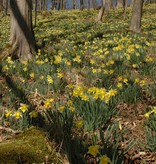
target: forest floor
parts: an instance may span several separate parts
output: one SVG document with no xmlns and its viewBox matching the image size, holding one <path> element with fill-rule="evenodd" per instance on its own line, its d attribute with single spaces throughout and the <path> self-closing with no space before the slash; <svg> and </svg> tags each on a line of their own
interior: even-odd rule
<svg viewBox="0 0 156 164">
<path fill-rule="evenodd" d="M 41 127 L 56 144 L 56 151 L 63 153 L 63 157 L 67 156 L 70 163 L 98 163 L 108 159 L 114 164 L 144 163 L 151 164 L 156 164 L 156 23 L 156 4 L 144 6 L 142 22 L 142 31 L 139 35 L 129 32 L 129 24 L 131 16 L 131 8 L 127 9 L 127 17 L 124 21 L 122 18 L 123 14 L 121 9 L 110 11 L 109 15 L 104 15 L 103 21 L 100 25 L 94 22 L 98 11 L 88 10 L 81 11 L 77 10 L 57 11 L 48 11 L 38 12 L 37 19 L 37 23 L 34 29 L 38 50 L 36 56 L 32 61 L 26 62 L 13 61 L 10 57 L 3 59 L 0 65 L 0 144 L 10 140 L 23 131 L 33 125 Z M 9 35 L 9 16 L 4 16 L 0 21 L 0 55 L 6 49 Z M 91 151 L 92 148 L 97 151 Z"/>
</svg>

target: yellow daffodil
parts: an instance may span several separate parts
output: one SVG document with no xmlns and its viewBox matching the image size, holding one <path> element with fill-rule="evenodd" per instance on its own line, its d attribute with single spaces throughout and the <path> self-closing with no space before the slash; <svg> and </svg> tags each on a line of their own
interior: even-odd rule
<svg viewBox="0 0 156 164">
<path fill-rule="evenodd" d="M 14 113 L 14 117 L 17 119 L 20 119 L 22 116 L 21 112 L 18 111 Z"/>
<path fill-rule="evenodd" d="M 6 65 L 4 66 L 3 66 L 2 70 L 4 71 L 8 71 L 9 69 L 10 68 Z"/>
<path fill-rule="evenodd" d="M 118 88 L 122 88 L 123 86 L 123 84 L 119 82 L 117 85 Z"/>
<path fill-rule="evenodd" d="M 7 118 L 11 116 L 12 115 L 12 111 L 7 111 L 5 115 L 6 117 Z"/>
<path fill-rule="evenodd" d="M 61 112 L 63 112 L 65 110 L 65 106 L 61 105 L 63 106 L 61 106 L 57 109 Z"/>
<path fill-rule="evenodd" d="M 89 98 L 86 94 L 82 94 L 84 95 L 81 95 L 81 100 L 86 101 L 90 100 L 89 99 Z"/>
<path fill-rule="evenodd" d="M 75 126 L 80 129 L 81 128 L 83 127 L 83 120 L 79 120 L 75 122 Z"/>
<path fill-rule="evenodd" d="M 53 84 L 53 80 L 51 76 L 49 75 L 47 75 L 47 80 L 49 84 Z"/>
<path fill-rule="evenodd" d="M 48 99 L 44 102 L 44 107 L 47 109 L 51 107 L 51 103 L 55 100 L 52 98 Z"/>
<path fill-rule="evenodd" d="M 35 75 L 32 71 L 32 73 L 30 73 L 30 77 L 33 78 L 35 77 Z"/>
<path fill-rule="evenodd" d="M 69 110 L 73 112 L 75 111 L 75 107 L 70 107 Z"/>
<path fill-rule="evenodd" d="M 106 156 L 108 155 L 102 155 L 104 156 L 100 157 L 100 164 L 111 164 L 111 161 L 109 157 Z"/>
<path fill-rule="evenodd" d="M 100 146 L 98 145 L 93 145 L 95 146 L 91 146 L 87 149 L 89 149 L 88 152 L 90 154 L 94 156 L 95 157 L 99 152 L 99 150 Z"/>
<path fill-rule="evenodd" d="M 55 58 L 54 63 L 54 64 L 58 64 L 61 63 L 62 59 L 61 56 L 54 56 L 54 60 Z"/>
<path fill-rule="evenodd" d="M 73 103 L 72 100 L 68 100 L 67 104 L 70 106 L 74 104 Z"/>
<path fill-rule="evenodd" d="M 57 76 L 60 80 L 61 79 L 63 78 L 63 73 L 59 72 L 58 71 Z"/>
<path fill-rule="evenodd" d="M 139 77 L 138 79 L 137 77 L 134 82 L 137 83 L 141 82 L 140 81 Z"/>
<path fill-rule="evenodd" d="M 20 108 L 19 108 L 24 114 L 28 109 L 28 105 L 24 104 L 20 104 Z"/>
<path fill-rule="evenodd" d="M 128 83 L 128 79 L 126 78 L 124 78 L 123 81 L 126 85 Z"/>
<path fill-rule="evenodd" d="M 25 72 L 29 69 L 26 67 L 24 67 L 23 70 Z"/>
<path fill-rule="evenodd" d="M 33 118 L 37 118 L 38 117 L 38 113 L 35 111 L 33 111 L 28 114 Z"/>
<path fill-rule="evenodd" d="M 140 82 L 140 86 L 145 86 L 146 85 L 146 81 L 145 80 L 141 80 Z"/>
<path fill-rule="evenodd" d="M 41 74 L 40 79 L 43 80 L 44 78 L 43 74 L 42 76 Z"/>
</svg>

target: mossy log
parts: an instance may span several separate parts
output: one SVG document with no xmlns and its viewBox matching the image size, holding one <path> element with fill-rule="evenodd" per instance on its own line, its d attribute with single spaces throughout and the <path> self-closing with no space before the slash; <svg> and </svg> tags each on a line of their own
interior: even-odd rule
<svg viewBox="0 0 156 164">
<path fill-rule="evenodd" d="M 9 140 L 3 141 L 5 142 L 0 143 L 0 163 L 12 163 L 10 164 L 17 163 L 61 163 L 60 156 L 59 157 L 55 150 L 54 145 L 49 142 L 47 138 L 46 133 L 39 129 L 37 129 L 33 127 L 22 133 L 17 135 L 11 139 Z"/>
</svg>

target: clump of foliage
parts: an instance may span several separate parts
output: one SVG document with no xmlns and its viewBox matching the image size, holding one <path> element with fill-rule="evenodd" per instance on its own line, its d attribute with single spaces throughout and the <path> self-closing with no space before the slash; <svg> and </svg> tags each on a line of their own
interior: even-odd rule
<svg viewBox="0 0 156 164">
<path fill-rule="evenodd" d="M 32 163 L 36 162 L 37 163 L 41 163 L 45 161 L 57 163 L 61 163 L 61 158 L 56 152 L 54 145 L 50 144 L 45 133 L 41 129 L 37 129 L 33 127 L 31 127 L 31 128 L 23 133 L 17 135 L 10 140 L 6 141 L 8 142 L 0 143 L 0 159 L 1 163 Z"/>
</svg>

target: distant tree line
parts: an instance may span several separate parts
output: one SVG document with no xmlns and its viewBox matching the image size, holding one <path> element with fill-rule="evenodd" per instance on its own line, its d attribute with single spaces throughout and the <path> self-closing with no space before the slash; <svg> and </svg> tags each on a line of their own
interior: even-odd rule
<svg viewBox="0 0 156 164">
<path fill-rule="evenodd" d="M 107 5 L 107 8 L 112 7 L 110 6 L 117 7 L 122 7 L 126 5 L 132 5 L 134 1 L 135 0 L 32 0 L 32 4 L 33 10 L 39 10 L 37 11 L 46 10 L 62 10 L 69 9 L 69 2 L 71 7 L 72 5 L 72 9 L 78 9 L 83 10 L 85 8 L 91 9 L 90 8 L 96 9 L 100 9 L 103 5 L 103 4 Z M 6 15 L 7 14 L 10 2 L 10 0 L 0 0 L 0 11 L 5 11 Z M 144 0 L 144 3 L 147 4 L 152 3 L 156 3 L 156 0 Z"/>
</svg>

